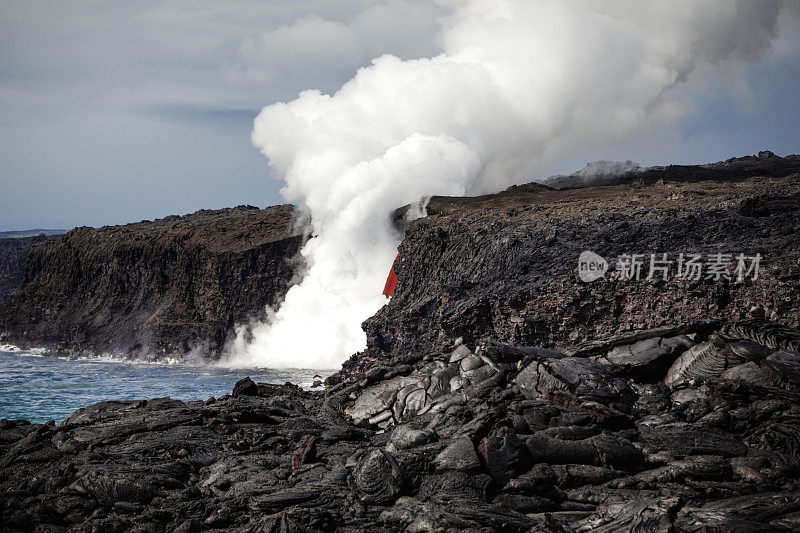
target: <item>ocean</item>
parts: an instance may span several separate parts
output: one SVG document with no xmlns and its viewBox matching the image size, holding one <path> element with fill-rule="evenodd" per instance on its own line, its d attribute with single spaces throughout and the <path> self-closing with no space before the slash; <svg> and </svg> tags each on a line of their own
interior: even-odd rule
<svg viewBox="0 0 800 533">
<path fill-rule="evenodd" d="M 0 419 L 23 419 L 39 423 L 55 420 L 58 424 L 78 409 L 106 400 L 133 400 L 169 397 L 185 401 L 200 400 L 230 394 L 236 382 L 248 375 L 256 382 L 279 383 L 291 382 L 306 388 L 311 386 L 316 376 L 327 376 L 334 371 L 306 370 L 228 369 L 205 365 L 167 364 L 101 359 L 54 357 L 32 352 L 16 351 L 4 346 L 0 351 Z"/>
</svg>

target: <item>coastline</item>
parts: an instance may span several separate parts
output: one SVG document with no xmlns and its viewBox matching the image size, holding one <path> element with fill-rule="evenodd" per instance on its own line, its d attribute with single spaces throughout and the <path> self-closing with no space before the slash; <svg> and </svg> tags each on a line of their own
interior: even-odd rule
<svg viewBox="0 0 800 533">
<path fill-rule="evenodd" d="M 261 381 L 280 384 L 294 383 L 306 390 L 320 390 L 315 385 L 322 380 L 318 370 L 290 369 L 227 369 L 203 364 L 153 362 L 140 360 L 80 356 L 64 357 L 24 351 L 7 351 L 0 348 L 0 366 L 3 370 L 0 376 L 0 419 L 23 419 L 40 424 L 52 419 L 61 422 L 77 409 L 105 400 L 144 400 L 157 396 L 167 396 L 184 401 L 204 400 L 228 394 L 236 382 L 248 374 Z"/>
<path fill-rule="evenodd" d="M 599 527 L 630 529 L 658 524 L 663 529 L 750 527 L 780 531 L 798 527 L 800 454 L 791 440 L 800 403 L 800 331 L 760 319 L 730 320 L 708 332 L 685 327 L 685 333 L 666 337 L 664 328 L 578 345 L 570 352 L 493 343 L 469 347 L 456 338 L 447 350 L 411 355 L 392 365 L 377 365 L 358 379 L 314 393 L 291 385 L 258 384 L 247 378 L 237 382 L 231 393 L 203 401 L 184 402 L 167 398 L 133 401 L 107 401 L 77 410 L 61 425 L 0 421 L 0 515 L 8 530 L 24 530 L 31 526 L 113 531 L 142 527 L 167 531 L 296 531 L 346 528 L 376 531 L 479 528 L 500 531 L 583 531 Z"/>
<path fill-rule="evenodd" d="M 797 530 L 800 526 L 800 176 L 798 158 L 744 158 L 711 166 L 716 179 L 692 178 L 694 167 L 666 167 L 644 179 L 559 191 L 535 183 L 472 199 L 431 197 L 427 217 L 401 224 L 404 238 L 394 267 L 399 282 L 390 301 L 363 324 L 368 346 L 327 379 L 324 391 L 230 375 L 218 394 L 189 401 L 176 400 L 173 393 L 121 395 L 112 382 L 59 424 L 0 420 L 0 521 L 11 530 L 304 531 L 333 529 L 371 530 L 587 531 L 655 527 L 664 530 L 747 527 L 754 530 Z M 678 276 L 677 267 L 658 276 L 634 276 L 619 258 L 699 255 L 703 276 Z M 49 300 L 46 269 L 13 300 L 16 321 L 48 307 L 34 304 Z M 32 336 L 65 334 L 88 351 L 95 344 L 85 324 L 43 319 Z M 763 258 L 759 271 L 737 276 L 732 262 L 727 277 L 714 276 L 714 257 Z M 164 372 L 173 383 L 154 375 L 148 386 L 174 386 L 174 371 L 183 367 L 147 363 L 138 366 L 152 372 Z M 603 266 L 604 274 L 581 279 L 581 255 Z M 40 400 L 53 382 L 18 381 Z M 126 365 L 40 357 L 35 363 Z M 53 265 L 60 261 L 57 247 L 45 253 Z M 764 168 L 784 169 L 779 177 L 759 174 Z M 221 218 L 234 226 L 241 216 Z M 283 265 L 288 256 L 269 256 Z"/>
</svg>

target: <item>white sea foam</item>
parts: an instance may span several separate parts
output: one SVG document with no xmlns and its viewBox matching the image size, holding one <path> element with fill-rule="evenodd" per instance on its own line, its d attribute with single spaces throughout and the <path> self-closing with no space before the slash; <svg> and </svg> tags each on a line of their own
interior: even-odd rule
<svg viewBox="0 0 800 533">
<path fill-rule="evenodd" d="M 3 351 L 11 353 L 21 352 L 23 350 L 17 346 L 10 344 L 0 344 L 0 351 Z"/>
</svg>

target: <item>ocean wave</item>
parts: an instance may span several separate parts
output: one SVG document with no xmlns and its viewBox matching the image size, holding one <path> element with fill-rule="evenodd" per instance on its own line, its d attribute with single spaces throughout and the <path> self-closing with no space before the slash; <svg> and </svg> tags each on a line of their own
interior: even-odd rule
<svg viewBox="0 0 800 533">
<path fill-rule="evenodd" d="M 14 345 L 10 344 L 0 344 L 0 351 L 2 351 L 12 353 L 17 353 L 22 351 L 22 349 Z"/>
</svg>

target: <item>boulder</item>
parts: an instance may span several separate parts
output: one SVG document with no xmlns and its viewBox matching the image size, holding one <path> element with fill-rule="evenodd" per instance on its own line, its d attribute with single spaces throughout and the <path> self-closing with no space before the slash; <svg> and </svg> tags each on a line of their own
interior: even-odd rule
<svg viewBox="0 0 800 533">
<path fill-rule="evenodd" d="M 459 437 L 452 440 L 445 449 L 437 455 L 433 461 L 433 465 L 436 471 L 462 471 L 467 472 L 479 469 L 481 465 L 472 442 L 468 437 Z"/>
</svg>

